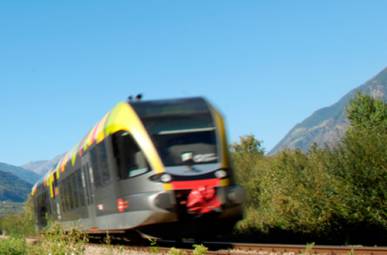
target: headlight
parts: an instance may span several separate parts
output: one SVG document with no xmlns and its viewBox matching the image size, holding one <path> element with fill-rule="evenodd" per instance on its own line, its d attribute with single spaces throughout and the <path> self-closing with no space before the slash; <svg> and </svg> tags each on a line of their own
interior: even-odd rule
<svg viewBox="0 0 387 255">
<path fill-rule="evenodd" d="M 219 171 L 218 169 L 215 173 L 215 177 L 219 178 L 220 179 L 225 178 L 227 176 L 227 172 L 225 170 L 221 169 Z"/>
<path fill-rule="evenodd" d="M 153 181 L 158 182 L 167 183 L 171 182 L 173 178 L 171 174 L 165 173 L 158 173 L 160 174 L 156 174 L 149 177 L 150 180 Z"/>
<path fill-rule="evenodd" d="M 172 176 L 169 174 L 164 174 L 160 176 L 160 181 L 164 183 L 167 183 L 171 181 L 172 180 Z"/>
</svg>

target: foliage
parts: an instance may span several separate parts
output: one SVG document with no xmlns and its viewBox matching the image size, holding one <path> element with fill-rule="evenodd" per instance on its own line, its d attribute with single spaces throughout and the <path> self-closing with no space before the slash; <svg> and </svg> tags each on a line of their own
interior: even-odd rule
<svg viewBox="0 0 387 255">
<path fill-rule="evenodd" d="M 376 100 L 369 96 L 358 93 L 355 97 L 349 104 L 347 108 L 347 112 L 348 118 L 351 123 L 351 127 L 350 131 L 354 132 L 364 130 L 370 132 L 387 132 L 387 104 L 380 100 Z"/>
<path fill-rule="evenodd" d="M 25 255 L 27 252 L 27 247 L 25 242 L 24 239 L 11 237 L 11 238 L 0 240 L 0 255 Z"/>
<path fill-rule="evenodd" d="M 310 232 L 314 231 L 321 232 L 329 226 L 329 222 L 333 215 L 331 211 L 338 210 L 341 203 L 341 198 L 339 195 L 341 191 L 341 183 L 334 178 L 329 172 L 325 171 L 325 165 L 322 160 L 329 156 L 322 150 L 315 148 L 307 154 L 297 151 L 286 151 L 274 157 L 259 160 L 256 164 L 256 175 L 250 174 L 251 178 L 244 187 L 247 189 L 248 199 L 246 212 L 247 216 L 245 220 L 240 223 L 239 228 L 243 230 L 251 228 L 257 228 L 262 231 L 266 231 L 270 228 L 274 228 L 305 232 Z"/>
<path fill-rule="evenodd" d="M 371 241 L 382 240 L 379 234 L 387 234 L 387 177 L 387 105 L 381 101 L 358 94 L 348 107 L 348 117 L 351 122 L 351 126 L 339 146 L 335 148 L 319 148 L 313 145 L 307 153 L 296 150 L 287 150 L 272 156 L 265 156 L 250 147 L 260 144 L 254 137 L 250 136 L 241 139 L 239 144 L 234 144 L 232 152 L 236 178 L 247 192 L 247 200 L 245 204 L 245 219 L 238 223 L 237 229 L 242 232 L 253 231 L 268 233 L 279 230 L 318 237 L 334 238 L 340 235 L 348 241 L 352 240 L 345 235 L 352 236 L 356 232 L 364 237 L 368 235 Z M 376 229 L 380 232 L 372 231 Z"/>
<path fill-rule="evenodd" d="M 350 189 L 350 196 L 347 200 L 348 211 L 346 217 L 349 222 L 362 222 L 368 224 L 379 225 L 387 230 L 387 133 L 387 105 L 381 101 L 373 99 L 371 97 L 358 94 L 348 108 L 348 116 L 351 121 L 351 126 L 339 147 L 332 152 L 335 156 L 331 162 L 332 166 L 336 171 L 337 176 L 346 182 L 346 184 Z"/>
</svg>

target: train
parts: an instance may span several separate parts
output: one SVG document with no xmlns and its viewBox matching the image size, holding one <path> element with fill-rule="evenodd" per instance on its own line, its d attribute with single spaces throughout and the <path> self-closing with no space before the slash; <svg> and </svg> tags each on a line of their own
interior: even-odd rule
<svg viewBox="0 0 387 255">
<path fill-rule="evenodd" d="M 204 98 L 200 97 L 156 100 L 129 100 L 119 103 L 98 122 L 77 145 L 63 156 L 57 165 L 33 186 L 31 194 L 37 226 L 40 230 L 45 227 L 48 221 L 55 221 L 65 229 L 75 228 L 88 234 L 120 233 L 124 234 L 134 230 L 154 236 L 160 236 L 177 234 L 189 236 L 196 233 L 217 234 L 231 230 L 235 223 L 243 217 L 244 190 L 235 182 L 229 154 L 224 120 L 219 111 Z"/>
</svg>

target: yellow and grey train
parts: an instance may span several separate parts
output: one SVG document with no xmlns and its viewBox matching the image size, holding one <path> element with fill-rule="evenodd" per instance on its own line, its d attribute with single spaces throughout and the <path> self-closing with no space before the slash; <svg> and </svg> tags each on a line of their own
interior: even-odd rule
<svg viewBox="0 0 387 255">
<path fill-rule="evenodd" d="M 131 230 L 138 230 L 155 235 L 173 233 L 191 233 L 187 230 L 197 231 L 201 225 L 208 234 L 210 229 L 218 233 L 232 227 L 242 216 L 243 190 L 235 183 L 230 162 L 223 118 L 219 112 L 206 100 L 200 97 L 178 99 L 142 101 L 130 101 L 120 103 L 102 118 L 90 131 L 78 145 L 64 155 L 58 164 L 39 182 L 31 189 L 38 228 L 44 227 L 49 219 L 56 221 L 66 229 L 75 227 L 90 234 L 107 233 L 124 233 Z"/>
</svg>

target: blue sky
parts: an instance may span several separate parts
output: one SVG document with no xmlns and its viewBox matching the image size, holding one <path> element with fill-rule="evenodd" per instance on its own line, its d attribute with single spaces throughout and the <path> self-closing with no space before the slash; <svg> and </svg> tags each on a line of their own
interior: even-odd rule
<svg viewBox="0 0 387 255">
<path fill-rule="evenodd" d="M 95 123 L 120 100 L 124 100 L 130 94 L 143 93 L 146 99 L 204 96 L 217 105 L 226 117 L 230 141 L 235 143 L 241 135 L 253 134 L 263 142 L 267 152 L 295 125 L 319 108 L 332 104 L 349 91 L 369 79 L 387 65 L 387 1 L 275 1 L 183 1 L 179 0 L 131 1 L 20 1 L 0 1 L 0 161 L 20 165 L 31 160 L 49 159 L 69 149 L 80 140 Z"/>
</svg>

